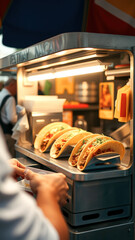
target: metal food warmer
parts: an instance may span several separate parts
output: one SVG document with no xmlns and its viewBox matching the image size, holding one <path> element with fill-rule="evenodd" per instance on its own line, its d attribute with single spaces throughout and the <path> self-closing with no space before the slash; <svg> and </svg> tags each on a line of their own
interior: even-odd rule
<svg viewBox="0 0 135 240">
<path fill-rule="evenodd" d="M 125 143 L 123 139 L 127 139 L 128 134 L 128 142 L 125 155 L 123 161 L 118 165 L 113 164 L 108 167 L 105 166 L 97 167 L 95 163 L 93 168 L 90 167 L 87 171 L 82 172 L 68 165 L 67 158 L 52 159 L 48 153 L 41 153 L 33 148 L 33 142 L 29 140 L 25 143 L 21 144 L 16 143 L 15 148 L 18 157 L 33 161 L 38 164 L 44 169 L 48 169 L 57 172 L 61 172 L 66 175 L 69 186 L 69 193 L 68 202 L 62 211 L 69 225 L 70 235 L 70 240 L 94 239 L 113 240 L 124 239 L 122 240 L 134 239 L 134 160 L 134 115 L 134 103 L 132 106 L 132 119 L 125 124 L 109 135 L 117 136 L 117 139 Z M 99 76 L 99 81 L 107 80 L 107 81 L 124 78 L 130 79 L 130 83 L 132 94 L 132 102 L 134 102 L 134 81 L 135 77 L 134 73 L 135 43 L 135 37 L 130 36 L 108 35 L 104 34 L 82 33 L 64 33 L 12 54 L 0 60 L 0 70 L 5 73 L 11 71 L 16 71 L 17 75 L 18 93 L 18 104 L 23 105 L 23 100 L 26 95 L 37 95 L 37 90 L 38 86 L 36 81 L 31 82 L 29 79 L 33 75 L 38 82 L 40 74 L 56 74 L 53 78 L 59 77 L 58 72 L 72 69 L 77 66 L 78 67 L 89 65 L 93 66 L 97 62 L 106 67 Z M 129 63 L 127 68 L 109 69 L 107 66 L 111 66 L 112 63 L 118 64 L 122 55 L 128 56 Z M 52 118 L 57 117 L 61 120 L 61 111 L 54 114 Z M 130 129 L 124 133 L 123 129 L 125 125 Z M 36 118 L 40 119 L 41 115 Z M 116 155 L 114 160 L 117 160 Z M 36 128 L 35 125 L 31 127 Z M 102 123 L 105 121 L 102 119 Z"/>
</svg>

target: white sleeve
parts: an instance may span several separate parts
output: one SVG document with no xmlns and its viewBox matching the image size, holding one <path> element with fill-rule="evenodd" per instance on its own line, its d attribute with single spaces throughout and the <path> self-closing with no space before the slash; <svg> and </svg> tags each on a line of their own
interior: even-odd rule
<svg viewBox="0 0 135 240">
<path fill-rule="evenodd" d="M 58 240 L 59 238 L 58 234 L 54 227 L 53 226 L 49 221 L 43 214 L 36 204 L 36 203 L 35 199 L 26 193 L 20 190 L 19 188 L 12 178 L 8 177 L 4 179 L 6 180 L 0 182 L 0 231 L 1 239 L 20 240 L 44 240 L 42 239 L 49 240 Z"/>
<path fill-rule="evenodd" d="M 7 118 L 10 123 L 14 124 L 18 121 L 17 120 L 16 105 L 14 97 L 10 97 L 9 100 L 8 98 L 5 104 L 5 106 Z"/>
<path fill-rule="evenodd" d="M 49 240 L 59 240 L 59 236 L 57 231 L 49 221 L 43 214 L 39 207 L 38 207 L 34 198 L 21 190 L 15 181 L 10 177 L 12 169 L 8 163 L 10 156 L 7 150 L 4 140 L 2 131 L 0 126 L 0 185 L 0 239 L 6 240 L 10 239 L 11 240 L 44 240 L 42 239 Z"/>
</svg>

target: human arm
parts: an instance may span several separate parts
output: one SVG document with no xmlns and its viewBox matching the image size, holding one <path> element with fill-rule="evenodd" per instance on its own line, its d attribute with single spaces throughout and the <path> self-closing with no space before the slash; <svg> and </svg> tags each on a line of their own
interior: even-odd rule
<svg viewBox="0 0 135 240">
<path fill-rule="evenodd" d="M 6 106 L 6 112 L 7 118 L 10 123 L 15 124 L 17 121 L 17 117 L 18 119 L 16 109 L 16 103 L 14 97 L 10 97 L 5 104 Z"/>
<path fill-rule="evenodd" d="M 19 183 L 16 183 L 12 177 L 11 178 L 12 169 L 9 163 L 10 156 L 8 152 L 4 141 L 3 134 L 0 127 L 0 147 L 1 145 L 0 152 L 0 231 L 1 239 L 9 239 L 9 235 L 11 240 L 22 240 L 26 239 L 39 240 L 47 239 L 45 240 L 59 240 L 59 236 L 57 231 L 48 219 L 44 216 L 42 211 L 37 205 L 35 198 L 31 197 L 31 196 L 20 189 Z"/>
<path fill-rule="evenodd" d="M 49 220 L 55 228 L 59 234 L 60 238 L 60 240 L 68 240 L 69 238 L 68 228 L 64 218 L 61 211 L 60 205 L 65 205 L 67 197 L 67 194 L 68 186 L 66 182 L 66 178 L 64 174 L 58 173 L 44 175 L 36 174 L 28 170 L 26 174 L 26 178 L 30 180 L 30 184 L 33 191 L 37 196 L 36 200 L 38 205 L 42 211 L 43 213 Z"/>
</svg>

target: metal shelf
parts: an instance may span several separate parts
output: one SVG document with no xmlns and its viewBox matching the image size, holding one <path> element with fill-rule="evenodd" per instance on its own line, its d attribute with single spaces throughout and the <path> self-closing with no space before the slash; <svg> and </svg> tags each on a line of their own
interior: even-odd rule
<svg viewBox="0 0 135 240">
<path fill-rule="evenodd" d="M 130 68 L 120 68 L 122 69 L 117 69 L 109 70 L 105 71 L 105 76 L 110 77 L 110 76 L 119 77 L 130 76 Z"/>
<path fill-rule="evenodd" d="M 119 177 L 128 176 L 130 175 L 132 171 L 131 167 L 127 168 L 128 167 L 121 166 L 117 168 L 109 169 L 100 171 L 98 170 L 94 170 L 87 172 L 81 172 L 76 168 L 73 167 L 69 165 L 67 159 L 60 158 L 58 159 L 54 159 L 50 157 L 49 153 L 41 153 L 37 150 L 33 148 L 30 144 L 23 144 L 23 146 L 20 146 L 16 144 L 15 146 L 15 150 L 20 153 L 21 153 L 26 156 L 47 167 L 56 172 L 61 172 L 71 179 L 77 181 L 91 181 L 95 180 L 112 178 Z"/>
</svg>

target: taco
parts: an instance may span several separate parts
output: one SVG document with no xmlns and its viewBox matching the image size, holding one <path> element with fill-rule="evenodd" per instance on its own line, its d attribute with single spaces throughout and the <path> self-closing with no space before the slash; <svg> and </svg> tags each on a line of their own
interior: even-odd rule
<svg viewBox="0 0 135 240">
<path fill-rule="evenodd" d="M 86 167 L 92 158 L 96 156 L 96 155 L 110 153 L 117 153 L 120 155 L 120 159 L 121 161 L 124 155 L 125 151 L 123 144 L 120 142 L 112 139 L 112 138 L 105 136 L 99 136 L 88 142 L 88 143 L 82 151 L 77 163 L 77 168 L 81 171 L 83 171 Z"/>
<path fill-rule="evenodd" d="M 41 129 L 36 137 L 34 144 L 34 148 L 38 149 L 42 152 L 46 151 L 46 150 L 50 145 L 53 141 L 55 135 L 61 131 L 68 129 L 71 129 L 71 127 L 67 124 L 63 122 L 54 122 L 56 123 L 51 123 L 47 125 Z"/>
<path fill-rule="evenodd" d="M 86 136 L 79 141 L 76 145 L 72 151 L 70 156 L 68 160 L 69 165 L 74 166 L 78 165 L 77 164 L 78 159 L 82 151 L 88 142 L 90 141 L 97 136 L 100 136 L 100 134 L 95 134 L 89 133 L 89 136 Z"/>
<path fill-rule="evenodd" d="M 54 158 L 56 158 L 63 154 L 64 151 L 68 150 L 66 154 L 69 156 L 73 148 L 77 143 L 80 139 L 87 135 L 89 135 L 89 132 L 83 130 L 78 128 L 78 129 L 76 128 L 74 129 L 73 129 L 65 133 L 58 138 L 53 144 L 50 150 L 50 156 Z"/>
</svg>

